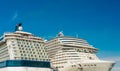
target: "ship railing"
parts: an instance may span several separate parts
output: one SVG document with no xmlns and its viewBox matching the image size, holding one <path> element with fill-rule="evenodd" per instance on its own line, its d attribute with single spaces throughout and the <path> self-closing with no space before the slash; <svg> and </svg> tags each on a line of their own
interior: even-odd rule
<svg viewBox="0 0 120 71">
<path fill-rule="evenodd" d="M 6 32 L 3 34 L 13 34 L 10 32 Z"/>
</svg>

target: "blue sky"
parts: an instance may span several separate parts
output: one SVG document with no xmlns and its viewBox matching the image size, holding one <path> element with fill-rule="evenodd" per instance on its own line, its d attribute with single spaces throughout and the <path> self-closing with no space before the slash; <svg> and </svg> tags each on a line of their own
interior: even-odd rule
<svg viewBox="0 0 120 71">
<path fill-rule="evenodd" d="M 74 36 L 78 35 L 80 37 L 78 38 L 83 38 L 85 39 L 91 44 L 100 50 L 97 55 L 102 58 L 105 59 L 113 58 L 113 60 L 120 57 L 120 1 L 118 0 L 0 0 L 0 35 L 1 35 L 5 32 L 13 32 L 14 30 L 15 25 L 20 22 L 22 22 L 23 23 L 24 31 L 32 32 L 34 34 L 38 36 L 45 37 L 43 38 L 49 39 L 55 37 L 56 35 L 59 31 L 63 31 L 66 36 Z M 120 64 L 117 64 L 116 67 L 120 66 Z M 119 62 L 117 59 L 118 63 L 120 63 L 120 59 Z"/>
</svg>

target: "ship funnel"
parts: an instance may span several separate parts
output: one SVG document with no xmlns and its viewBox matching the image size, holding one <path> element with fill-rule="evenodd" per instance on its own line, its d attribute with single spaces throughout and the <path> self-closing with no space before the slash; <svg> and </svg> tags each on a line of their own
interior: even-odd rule
<svg viewBox="0 0 120 71">
<path fill-rule="evenodd" d="M 15 28 L 15 31 L 22 31 L 23 30 L 22 23 L 18 23 Z"/>
</svg>

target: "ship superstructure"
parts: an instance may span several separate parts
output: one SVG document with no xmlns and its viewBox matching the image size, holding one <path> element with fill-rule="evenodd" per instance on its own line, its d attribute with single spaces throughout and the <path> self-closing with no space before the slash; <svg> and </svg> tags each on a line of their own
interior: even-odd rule
<svg viewBox="0 0 120 71">
<path fill-rule="evenodd" d="M 5 34 L 1 37 L 0 38 L 0 71 L 51 71 L 50 67 L 50 63 L 47 52 L 46 51 L 44 38 L 43 40 L 41 37 L 37 37 L 35 36 L 31 33 L 22 31 L 23 28 L 22 28 L 21 24 L 18 24 L 16 27 L 15 32 L 11 33 L 3 33 Z"/>
<path fill-rule="evenodd" d="M 92 45 L 88 44 L 88 42 L 86 40 L 77 38 L 64 36 L 65 35 L 61 32 L 60 32 L 57 37 L 50 40 L 46 42 L 46 49 L 47 47 L 49 57 L 52 64 L 51 65 L 57 69 L 59 71 L 110 71 L 112 68 L 114 64 L 114 62 L 100 60 L 96 55 L 95 53 L 99 50 L 98 49 L 93 47 Z"/>
<path fill-rule="evenodd" d="M 98 49 L 89 44 L 86 40 L 79 38 L 72 37 L 66 36 L 61 32 L 58 35 L 58 36 L 48 41 L 45 41 L 43 38 L 39 37 L 36 36 L 31 33 L 27 32 L 25 32 L 24 33 L 23 28 L 21 23 L 17 25 L 15 29 L 15 32 L 9 33 L 4 33 L 3 36 L 0 37 L 0 71 L 111 71 L 112 67 L 114 66 L 115 62 L 111 61 L 104 61 L 99 59 L 96 55 L 96 54 L 98 51 Z M 54 69 L 51 69 L 52 68 Z"/>
</svg>

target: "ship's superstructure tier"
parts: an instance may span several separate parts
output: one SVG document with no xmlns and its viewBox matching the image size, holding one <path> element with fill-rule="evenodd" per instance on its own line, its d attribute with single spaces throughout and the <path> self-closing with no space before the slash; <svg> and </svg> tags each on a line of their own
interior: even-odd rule
<svg viewBox="0 0 120 71">
<path fill-rule="evenodd" d="M 42 61 L 49 61 L 48 56 L 46 50 L 46 48 L 44 46 L 45 43 L 43 39 L 39 37 L 36 37 L 30 33 L 21 31 L 17 31 L 13 33 L 5 33 L 2 38 L 3 38 L 1 42 L 0 43 L 1 45 L 0 46 L 1 52 L 0 50 L 1 56 L 0 61 L 7 60 L 27 60 Z"/>
<path fill-rule="evenodd" d="M 64 37 L 58 37 L 54 39 L 49 41 L 46 43 L 46 47 L 48 47 L 48 51 L 50 59 L 52 60 L 53 64 L 59 64 L 63 62 L 64 63 L 68 61 L 71 62 L 69 61 L 73 62 L 76 62 L 80 60 L 94 60 L 98 59 L 95 54 L 96 53 L 98 49 L 95 48 L 88 44 L 86 40 L 85 42 L 85 40 L 71 37 L 66 37 L 62 36 Z"/>
</svg>

